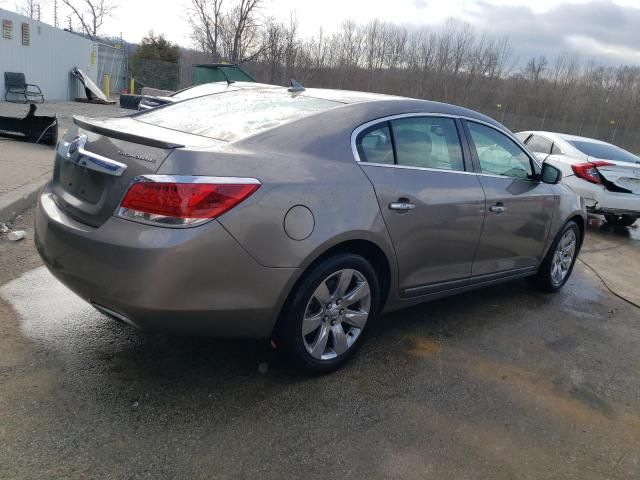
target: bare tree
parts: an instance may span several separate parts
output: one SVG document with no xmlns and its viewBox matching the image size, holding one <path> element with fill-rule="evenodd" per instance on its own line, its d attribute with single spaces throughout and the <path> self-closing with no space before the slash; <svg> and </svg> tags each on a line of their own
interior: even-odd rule
<svg viewBox="0 0 640 480">
<path fill-rule="evenodd" d="M 257 10 L 261 7 L 262 0 L 240 0 L 240 2 L 226 17 L 227 45 L 228 60 L 233 63 L 237 63 L 248 59 L 248 53 L 254 45 L 257 35 L 257 31 L 258 25 L 256 17 Z M 254 57 L 260 52 L 253 52 Z"/>
<path fill-rule="evenodd" d="M 42 2 L 38 0 L 23 0 L 20 4 L 16 4 L 16 11 L 22 15 L 27 16 L 31 18 L 40 20 L 40 13 Z"/>
<path fill-rule="evenodd" d="M 219 41 L 222 28 L 222 8 L 223 0 L 192 0 L 191 15 L 189 21 L 192 27 L 193 37 L 202 50 L 210 54 L 214 62 L 220 61 Z"/>
<path fill-rule="evenodd" d="M 543 55 L 536 57 L 532 57 L 527 63 L 524 69 L 525 76 L 534 82 L 540 81 L 548 63 L 547 58 Z"/>
<path fill-rule="evenodd" d="M 115 10 L 115 5 L 108 0 L 61 0 L 72 12 L 72 15 L 78 20 L 85 34 L 92 38 L 96 38 L 104 22 L 107 18 L 112 16 Z"/>
</svg>

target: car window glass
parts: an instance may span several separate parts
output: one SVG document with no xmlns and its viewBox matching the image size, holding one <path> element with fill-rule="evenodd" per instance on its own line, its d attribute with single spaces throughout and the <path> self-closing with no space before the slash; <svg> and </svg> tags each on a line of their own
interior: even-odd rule
<svg viewBox="0 0 640 480">
<path fill-rule="evenodd" d="M 408 117 L 390 121 L 395 141 L 397 164 L 415 167 L 464 171 L 463 157 L 458 134 L 454 120 L 450 118 L 428 117 Z"/>
<path fill-rule="evenodd" d="M 530 159 L 519 146 L 505 135 L 490 127 L 474 122 L 467 122 L 471 136 L 476 149 L 482 173 L 512 177 L 523 178 L 529 178 L 532 174 Z"/>
<path fill-rule="evenodd" d="M 517 138 L 522 142 L 527 145 L 527 141 L 530 135 L 529 133 L 525 132 L 520 132 L 515 134 L 516 138 Z"/>
<path fill-rule="evenodd" d="M 561 149 L 554 143 L 552 147 L 551 153 L 554 155 L 558 155 L 563 153 Z"/>
<path fill-rule="evenodd" d="M 394 164 L 393 144 L 392 144 L 390 132 L 387 121 L 382 124 L 370 127 L 359 134 L 356 141 L 356 144 L 360 160 L 364 162 L 384 164 Z"/>
<path fill-rule="evenodd" d="M 552 142 L 542 137 L 537 135 L 533 135 L 526 144 L 529 150 L 533 152 L 547 154 L 547 155 L 551 153 L 552 146 Z"/>
<path fill-rule="evenodd" d="M 611 144 L 600 142 L 570 140 L 569 143 L 583 153 L 591 157 L 600 159 L 629 162 L 634 163 L 640 163 L 640 157 L 634 155 L 629 152 Z"/>
<path fill-rule="evenodd" d="M 232 141 L 258 133 L 304 117 L 342 105 L 340 102 L 300 95 L 293 96 L 287 92 L 265 89 L 236 90 L 180 101 L 161 108 L 149 110 L 133 117 L 137 121 L 175 130 L 225 141 Z"/>
</svg>

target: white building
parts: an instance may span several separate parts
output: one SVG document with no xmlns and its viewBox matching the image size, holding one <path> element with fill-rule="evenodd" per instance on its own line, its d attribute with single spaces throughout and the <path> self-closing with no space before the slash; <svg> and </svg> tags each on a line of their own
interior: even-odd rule
<svg viewBox="0 0 640 480">
<path fill-rule="evenodd" d="M 26 74 L 26 82 L 40 86 L 46 100 L 72 100 L 80 95 L 75 82 L 71 81 L 70 72 L 76 66 L 95 82 L 98 70 L 98 45 L 90 40 L 7 10 L 0 9 L 0 90 L 1 100 L 4 100 L 5 91 L 4 72 L 20 72 Z"/>
</svg>

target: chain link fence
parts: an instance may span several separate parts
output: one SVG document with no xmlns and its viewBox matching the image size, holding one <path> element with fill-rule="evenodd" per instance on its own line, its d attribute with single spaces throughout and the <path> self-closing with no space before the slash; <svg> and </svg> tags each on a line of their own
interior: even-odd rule
<svg viewBox="0 0 640 480">
<path fill-rule="evenodd" d="M 136 87 L 135 85 L 136 93 L 140 93 L 142 87 L 151 87 L 164 90 L 170 90 L 174 91 L 181 88 L 181 64 L 177 63 L 158 60 L 142 59 L 132 58 L 130 62 L 130 68 L 131 76 L 135 79 Z"/>
</svg>

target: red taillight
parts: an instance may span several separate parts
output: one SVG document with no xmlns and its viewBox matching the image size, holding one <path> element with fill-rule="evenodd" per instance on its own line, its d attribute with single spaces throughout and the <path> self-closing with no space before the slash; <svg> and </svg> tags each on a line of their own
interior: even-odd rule
<svg viewBox="0 0 640 480">
<path fill-rule="evenodd" d="M 131 185 L 120 205 L 118 215 L 122 217 L 145 222 L 178 226 L 194 225 L 219 216 L 226 212 L 247 198 L 259 188 L 260 183 L 184 183 L 153 181 L 144 181 Z"/>
<path fill-rule="evenodd" d="M 608 162 L 602 161 L 596 161 L 592 162 L 571 165 L 572 169 L 575 174 L 579 177 L 591 183 L 598 184 L 602 184 L 602 180 L 600 175 L 597 170 L 597 167 L 611 166 L 612 164 Z"/>
</svg>

